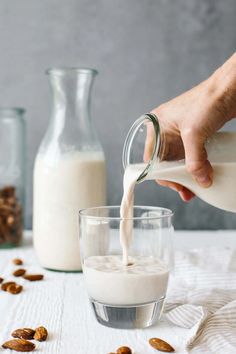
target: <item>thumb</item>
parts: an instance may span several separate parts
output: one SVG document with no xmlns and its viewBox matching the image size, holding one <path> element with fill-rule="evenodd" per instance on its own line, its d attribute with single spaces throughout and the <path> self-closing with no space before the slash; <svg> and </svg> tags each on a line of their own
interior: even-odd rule
<svg viewBox="0 0 236 354">
<path fill-rule="evenodd" d="M 185 158 L 187 171 L 190 173 L 200 186 L 205 188 L 209 187 L 212 183 L 213 169 L 207 157 L 207 153 L 204 145 L 205 143 L 205 138 L 202 134 L 192 133 L 187 132 L 187 134 L 181 134 L 184 146 L 185 152 Z"/>
</svg>

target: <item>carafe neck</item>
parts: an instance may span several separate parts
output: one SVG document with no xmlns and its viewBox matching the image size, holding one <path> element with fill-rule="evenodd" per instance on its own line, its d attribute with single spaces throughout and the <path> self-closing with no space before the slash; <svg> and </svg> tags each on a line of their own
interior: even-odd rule
<svg viewBox="0 0 236 354">
<path fill-rule="evenodd" d="M 90 101 L 92 85 L 97 72 L 92 69 L 83 69 L 69 68 L 67 69 L 52 69 L 48 70 L 49 79 L 51 86 L 53 97 L 53 107 L 52 118 L 57 130 L 62 130 L 70 125 L 71 129 L 79 129 L 80 133 L 87 133 L 90 128 Z"/>
<path fill-rule="evenodd" d="M 134 122 L 128 133 L 124 144 L 123 153 L 123 165 L 125 169 L 129 165 L 141 164 L 145 166 L 142 172 L 138 178 L 137 182 L 143 181 L 149 173 L 161 153 L 162 147 L 162 143 L 160 127 L 158 120 L 155 114 L 149 113 L 143 115 L 138 119 Z"/>
</svg>

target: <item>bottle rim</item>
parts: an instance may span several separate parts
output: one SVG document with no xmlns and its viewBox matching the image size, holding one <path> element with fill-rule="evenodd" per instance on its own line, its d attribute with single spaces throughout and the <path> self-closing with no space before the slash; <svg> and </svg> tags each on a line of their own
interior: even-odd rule
<svg viewBox="0 0 236 354">
<path fill-rule="evenodd" d="M 148 119 L 153 125 L 154 130 L 155 134 L 155 141 L 152 153 L 150 159 L 146 164 L 145 168 L 144 169 L 140 175 L 137 180 L 137 184 L 138 183 L 144 180 L 151 168 L 159 152 L 161 140 L 160 142 L 160 126 L 158 121 L 158 117 L 153 113 L 148 113 L 144 114 L 134 122 L 127 134 L 124 144 L 122 159 L 124 170 L 129 164 L 130 166 L 131 149 L 134 139 L 140 128 L 144 123 Z"/>
</svg>

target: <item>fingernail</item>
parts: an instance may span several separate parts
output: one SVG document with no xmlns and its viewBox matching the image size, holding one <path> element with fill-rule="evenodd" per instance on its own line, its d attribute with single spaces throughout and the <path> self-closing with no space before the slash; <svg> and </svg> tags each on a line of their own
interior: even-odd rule
<svg viewBox="0 0 236 354">
<path fill-rule="evenodd" d="M 185 196 L 183 192 L 179 192 L 179 195 L 183 201 L 186 201 Z"/>
<path fill-rule="evenodd" d="M 173 186 L 169 186 L 170 189 L 176 192 L 178 192 L 178 188 Z"/>
<path fill-rule="evenodd" d="M 173 190 L 174 191 L 175 191 L 179 193 L 184 190 L 182 189 L 185 187 L 181 186 L 169 186 L 169 188 Z"/>
<path fill-rule="evenodd" d="M 196 180 L 198 183 L 200 185 L 204 187 L 208 187 L 210 186 L 212 182 L 211 178 L 207 175 L 205 176 L 197 177 Z"/>
</svg>

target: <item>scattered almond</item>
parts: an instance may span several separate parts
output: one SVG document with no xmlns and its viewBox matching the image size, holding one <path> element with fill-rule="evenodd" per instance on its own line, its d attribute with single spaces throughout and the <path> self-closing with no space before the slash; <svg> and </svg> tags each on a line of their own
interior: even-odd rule
<svg viewBox="0 0 236 354">
<path fill-rule="evenodd" d="M 123 346 L 117 349 L 117 354 L 132 354 L 132 350 L 128 347 L 127 346 Z"/>
<path fill-rule="evenodd" d="M 13 272 L 13 276 L 18 277 L 19 277 L 23 276 L 26 272 L 26 270 L 22 268 L 20 268 L 18 269 Z"/>
<path fill-rule="evenodd" d="M 42 326 L 39 327 L 35 329 L 34 339 L 41 342 L 42 341 L 46 341 L 48 334 L 48 332 L 46 328 Z"/>
<path fill-rule="evenodd" d="M 13 262 L 12 260 L 13 264 L 18 265 L 22 265 L 23 263 L 23 261 L 21 259 L 17 258 L 15 258 L 14 260 L 13 258 Z"/>
<path fill-rule="evenodd" d="M 0 285 L 4 280 L 4 279 L 0 277 Z"/>
<path fill-rule="evenodd" d="M 8 286 L 12 285 L 13 284 L 17 284 L 14 282 L 5 282 L 1 284 L 1 288 L 3 291 L 7 291 Z"/>
<path fill-rule="evenodd" d="M 4 343 L 2 346 L 5 349 L 9 349 L 14 350 L 20 352 L 29 352 L 34 350 L 35 348 L 35 344 L 24 339 L 12 339 L 14 340 L 10 340 Z"/>
<path fill-rule="evenodd" d="M 8 292 L 14 295 L 17 294 L 19 294 L 23 289 L 24 288 L 20 285 L 15 283 L 15 284 L 8 285 L 7 289 L 7 293 Z"/>
<path fill-rule="evenodd" d="M 34 338 L 35 330 L 34 330 L 30 328 L 24 328 L 20 329 L 17 329 L 13 331 L 11 335 L 13 336 L 11 337 L 22 339 L 30 340 Z"/>
<path fill-rule="evenodd" d="M 31 281 L 38 281 L 43 279 L 44 275 L 40 274 L 27 274 L 22 277 L 25 279 Z"/>
<path fill-rule="evenodd" d="M 155 349 L 159 351 L 166 352 L 173 352 L 175 351 L 173 347 L 170 344 L 159 338 L 152 338 L 149 340 L 149 344 Z"/>
</svg>

